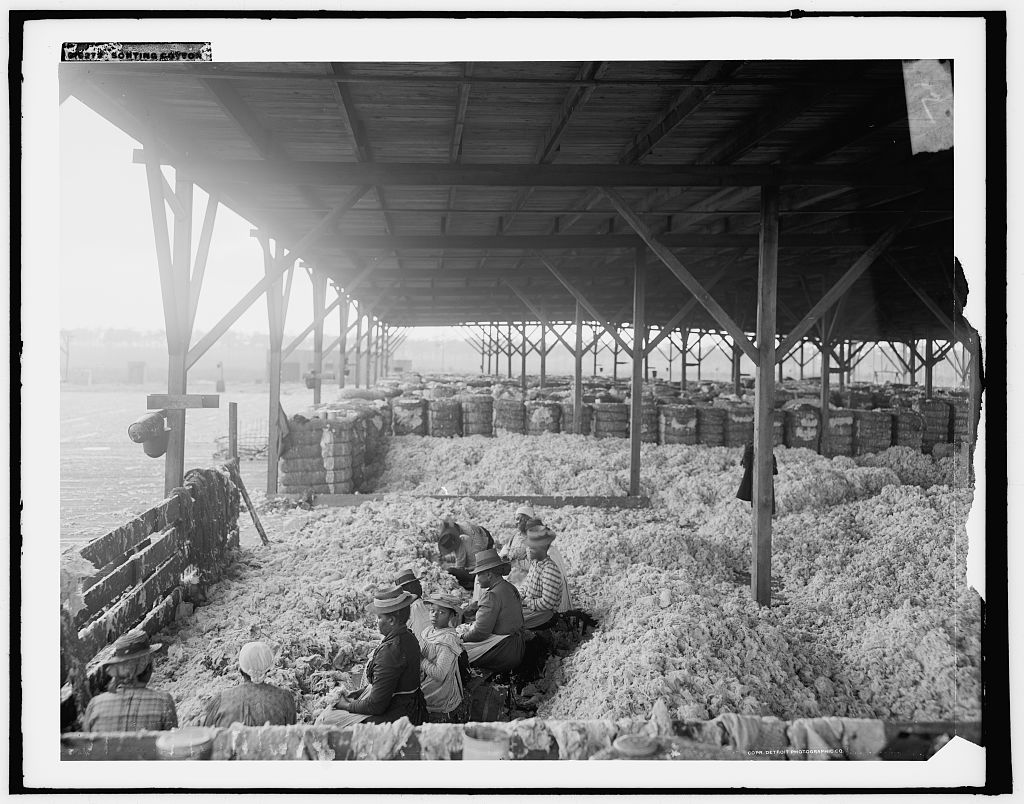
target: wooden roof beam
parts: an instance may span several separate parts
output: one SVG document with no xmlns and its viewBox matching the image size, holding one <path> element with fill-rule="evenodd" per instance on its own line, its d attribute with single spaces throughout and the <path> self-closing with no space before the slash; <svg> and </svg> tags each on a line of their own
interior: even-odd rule
<svg viewBox="0 0 1024 804">
<path fill-rule="evenodd" d="M 953 320 L 939 307 L 927 292 L 918 285 L 895 259 L 887 255 L 886 262 L 893 270 L 910 288 L 932 314 L 952 335 L 956 340 L 968 345 L 970 344 L 970 333 L 965 331 L 967 327 L 957 327 Z"/>
</svg>

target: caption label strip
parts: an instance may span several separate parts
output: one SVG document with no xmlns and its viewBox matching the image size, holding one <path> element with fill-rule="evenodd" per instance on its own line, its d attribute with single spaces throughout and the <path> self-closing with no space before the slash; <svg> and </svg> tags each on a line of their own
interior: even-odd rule
<svg viewBox="0 0 1024 804">
<path fill-rule="evenodd" d="M 153 62 L 212 61 L 212 48 L 210 42 L 104 42 L 75 42 L 62 44 L 61 55 L 61 62 L 91 61 L 113 62 L 117 61 L 144 62 Z"/>
</svg>

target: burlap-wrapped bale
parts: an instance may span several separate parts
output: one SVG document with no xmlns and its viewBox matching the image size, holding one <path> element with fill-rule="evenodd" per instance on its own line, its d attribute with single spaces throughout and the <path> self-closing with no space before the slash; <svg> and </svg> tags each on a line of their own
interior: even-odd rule
<svg viewBox="0 0 1024 804">
<path fill-rule="evenodd" d="M 461 405 L 457 399 L 451 398 L 437 398 L 428 401 L 428 431 L 430 436 L 444 438 L 457 437 L 461 435 L 462 421 Z"/>
<path fill-rule="evenodd" d="M 754 410 L 752 406 L 741 404 L 733 404 L 726 408 L 726 414 L 723 443 L 726 447 L 741 447 L 754 440 Z"/>
<path fill-rule="evenodd" d="M 951 428 L 951 441 L 957 444 L 968 443 L 970 439 L 970 404 L 968 399 L 964 396 L 955 395 L 942 398 L 951 406 L 952 423 Z"/>
<path fill-rule="evenodd" d="M 494 429 L 496 433 L 525 434 L 525 407 L 522 399 L 512 398 L 502 398 L 496 400 L 494 404 Z"/>
<path fill-rule="evenodd" d="M 896 446 L 906 446 L 920 451 L 922 447 L 922 441 L 924 425 L 924 419 L 918 412 L 904 408 L 892 408 L 893 430 L 892 444 Z"/>
<path fill-rule="evenodd" d="M 629 437 L 629 406 L 620 402 L 604 402 L 598 401 L 593 405 L 592 432 L 596 438 L 616 437 L 621 438 Z"/>
<path fill-rule="evenodd" d="M 881 452 L 893 445 L 893 421 L 892 410 L 855 410 L 854 415 L 854 434 L 853 443 L 855 455 L 860 455 Z"/>
<path fill-rule="evenodd" d="M 874 392 L 869 388 L 850 388 L 838 393 L 842 406 L 849 409 L 871 409 L 874 405 Z"/>
<path fill-rule="evenodd" d="M 827 432 L 822 433 L 820 452 L 827 457 L 846 456 L 852 456 L 853 448 L 854 412 L 848 409 L 841 408 L 839 409 L 830 409 L 828 421 Z"/>
<path fill-rule="evenodd" d="M 561 405 L 561 427 L 563 433 L 575 433 L 575 412 L 573 402 L 563 402 Z M 591 405 L 584 403 L 581 409 L 581 435 L 590 435 L 592 430 L 592 417 L 593 409 Z"/>
<path fill-rule="evenodd" d="M 557 402 L 536 399 L 525 402 L 525 410 L 527 430 L 528 435 L 539 435 L 543 433 L 560 433 L 561 405 Z"/>
<path fill-rule="evenodd" d="M 925 453 L 931 453 L 934 445 L 938 443 L 949 443 L 952 429 L 952 409 L 948 402 L 938 399 L 918 399 L 915 405 L 915 410 L 920 413 L 923 419 L 922 447 Z"/>
<path fill-rule="evenodd" d="M 457 390 L 454 386 L 443 384 L 437 384 L 430 387 L 429 394 L 431 400 L 449 399 L 456 396 Z"/>
<path fill-rule="evenodd" d="M 459 397 L 462 408 L 462 431 L 464 436 L 480 435 L 489 436 L 493 435 L 494 398 L 489 393 L 485 394 L 467 394 Z"/>
<path fill-rule="evenodd" d="M 695 405 L 670 404 L 661 406 L 659 413 L 659 440 L 661 444 L 683 444 L 692 445 L 697 443 L 698 421 L 698 409 Z"/>
<path fill-rule="evenodd" d="M 699 444 L 710 446 L 722 446 L 724 442 L 727 411 L 724 407 L 700 406 L 697 412 L 697 440 Z"/>
<path fill-rule="evenodd" d="M 794 401 L 786 404 L 784 409 L 785 417 L 784 442 L 787 447 L 794 448 L 805 448 L 817 451 L 819 446 L 820 436 L 820 410 L 815 406 Z"/>
<path fill-rule="evenodd" d="M 409 435 L 418 435 L 423 436 L 427 435 L 426 401 L 419 397 L 407 397 L 403 396 L 392 400 L 392 407 L 393 421 L 392 426 L 394 435 L 398 436 Z"/>
<path fill-rule="evenodd" d="M 658 439 L 658 409 L 656 397 L 645 392 L 641 401 L 641 419 L 640 438 L 642 443 L 657 443 Z M 630 415 L 632 412 L 632 406 L 628 399 L 626 404 L 629 405 Z"/>
</svg>

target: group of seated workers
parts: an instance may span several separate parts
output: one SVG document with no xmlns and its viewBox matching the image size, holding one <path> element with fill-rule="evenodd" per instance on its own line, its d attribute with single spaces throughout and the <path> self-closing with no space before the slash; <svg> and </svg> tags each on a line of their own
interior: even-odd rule
<svg viewBox="0 0 1024 804">
<path fill-rule="evenodd" d="M 526 630 L 545 628 L 557 613 L 570 609 L 564 562 L 552 543 L 556 537 L 526 505 L 516 510 L 517 534 L 498 550 L 487 529 L 470 522 L 458 523 L 450 517 L 442 521 L 438 541 L 444 565 L 474 597 L 464 608 L 458 596 L 441 592 L 426 595 L 412 569 L 403 570 L 394 580 L 394 587 L 376 592 L 371 605 L 382 638 L 365 663 L 365 687 L 352 692 L 340 687 L 315 722 L 339 727 L 361 722 L 384 723 L 407 717 L 414 724 L 453 721 L 463 709 L 464 676 L 469 666 L 498 673 L 514 671 L 524 659 Z M 91 699 L 82 722 L 84 731 L 162 730 L 177 727 L 176 705 L 169 694 L 146 687 L 152 672 L 152 655 L 161 645 L 151 645 L 144 631 L 133 631 L 118 639 L 105 666 L 112 679 L 109 690 Z M 264 681 L 275 662 L 273 650 L 262 641 L 244 644 L 238 657 L 242 684 L 217 694 L 205 708 L 202 726 L 293 724 L 297 721 L 294 695 Z"/>
</svg>

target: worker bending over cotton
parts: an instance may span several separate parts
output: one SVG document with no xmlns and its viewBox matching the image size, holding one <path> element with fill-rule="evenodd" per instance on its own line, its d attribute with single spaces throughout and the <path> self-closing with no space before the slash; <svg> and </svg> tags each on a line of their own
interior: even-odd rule
<svg viewBox="0 0 1024 804">
<path fill-rule="evenodd" d="M 493 540 L 489 532 L 481 526 L 471 521 L 458 522 L 449 516 L 442 520 L 438 542 L 442 564 L 448 572 L 454 576 L 465 589 L 473 590 L 473 575 L 471 571 L 474 556 L 479 552 L 493 547 Z"/>
</svg>

